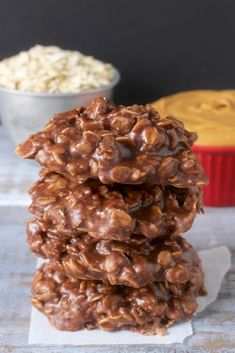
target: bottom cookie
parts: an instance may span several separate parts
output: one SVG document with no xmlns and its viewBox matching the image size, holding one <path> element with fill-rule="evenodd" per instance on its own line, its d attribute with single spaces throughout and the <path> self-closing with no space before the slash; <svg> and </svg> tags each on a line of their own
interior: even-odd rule
<svg viewBox="0 0 235 353">
<path fill-rule="evenodd" d="M 46 315 L 53 326 L 60 330 L 70 331 L 74 331 L 85 328 L 90 329 L 100 328 L 107 331 L 111 331 L 125 329 L 149 335 L 156 334 L 165 334 L 168 327 L 175 322 L 182 321 L 190 318 L 197 308 L 196 296 L 205 294 L 203 281 L 204 277 L 201 267 L 197 266 L 189 281 L 187 283 L 175 285 L 166 281 L 152 283 L 142 288 L 137 289 L 124 286 L 115 286 L 97 281 L 88 281 L 69 278 L 65 273 L 62 265 L 56 261 L 51 261 L 44 264 L 37 270 L 33 281 L 32 290 L 32 303 L 35 307 Z"/>
</svg>

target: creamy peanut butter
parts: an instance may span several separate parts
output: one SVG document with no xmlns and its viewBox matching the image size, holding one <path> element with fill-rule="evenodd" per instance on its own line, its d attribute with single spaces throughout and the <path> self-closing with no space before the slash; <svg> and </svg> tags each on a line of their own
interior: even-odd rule
<svg viewBox="0 0 235 353">
<path fill-rule="evenodd" d="M 152 103 L 153 107 L 158 110 L 162 117 L 173 116 L 183 121 L 187 129 L 191 131 L 196 131 L 198 135 L 198 139 L 196 144 L 206 146 L 235 146 L 235 90 L 197 90 L 178 93 L 170 96 L 164 97 Z"/>
</svg>

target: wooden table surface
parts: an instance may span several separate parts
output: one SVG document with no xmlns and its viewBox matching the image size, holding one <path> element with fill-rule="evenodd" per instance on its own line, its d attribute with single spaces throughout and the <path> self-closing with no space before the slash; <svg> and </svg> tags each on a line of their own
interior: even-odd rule
<svg viewBox="0 0 235 353">
<path fill-rule="evenodd" d="M 126 345 L 104 346 L 88 346 L 84 347 L 72 346 L 35 346 L 27 344 L 30 321 L 31 307 L 29 301 L 31 280 L 35 269 L 36 259 L 29 251 L 25 242 L 24 223 L 29 216 L 26 211 L 27 198 L 25 194 L 26 187 L 36 180 L 37 168 L 29 161 L 20 161 L 13 155 L 14 147 L 4 130 L 0 127 L 0 158 L 1 162 L 0 177 L 0 235 L 1 239 L 0 254 L 0 352 L 16 352 L 21 353 L 38 352 L 46 353 L 89 352 L 104 353 L 115 352 L 113 353 L 124 352 L 132 353 L 141 352 L 177 353 L 196 352 L 201 353 L 205 352 L 216 353 L 235 353 L 235 208 L 207 208 L 204 215 L 198 216 L 187 237 L 191 243 L 199 249 L 203 249 L 219 245 L 227 245 L 232 252 L 232 265 L 224 280 L 217 300 L 213 303 L 202 313 L 193 319 L 194 335 L 186 339 L 183 344 L 161 345 L 146 345 L 136 346 Z"/>
</svg>

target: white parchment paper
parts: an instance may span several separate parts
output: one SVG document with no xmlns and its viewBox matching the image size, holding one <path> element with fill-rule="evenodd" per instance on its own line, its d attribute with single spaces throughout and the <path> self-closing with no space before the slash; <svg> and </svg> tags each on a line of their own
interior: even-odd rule
<svg viewBox="0 0 235 353">
<path fill-rule="evenodd" d="M 184 323 L 176 324 L 168 330 L 168 335 L 164 336 L 159 336 L 155 335 L 151 336 L 146 336 L 128 331 L 121 331 L 112 333 L 99 330 L 93 330 L 91 331 L 83 330 L 75 332 L 69 332 L 59 331 L 53 328 L 49 323 L 46 317 L 34 308 L 32 308 L 31 321 L 30 326 L 29 339 L 28 343 L 31 344 L 79 345 L 84 345 L 139 344 L 161 344 L 182 343 L 185 338 L 193 334 L 191 320 Z M 231 254 L 227 247 L 224 246 L 201 251 L 200 250 L 199 255 L 202 261 L 202 265 L 205 273 L 205 282 L 208 293 L 207 297 L 198 297 L 198 312 L 203 311 L 207 305 L 208 305 L 216 299 L 220 289 L 223 279 L 231 264 Z"/>
</svg>

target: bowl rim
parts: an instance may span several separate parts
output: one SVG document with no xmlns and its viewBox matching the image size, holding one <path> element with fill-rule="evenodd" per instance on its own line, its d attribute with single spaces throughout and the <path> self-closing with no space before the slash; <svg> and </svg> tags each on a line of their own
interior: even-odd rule
<svg viewBox="0 0 235 353">
<path fill-rule="evenodd" d="M 0 85 L 0 92 L 11 94 L 28 96 L 32 97 L 49 98 L 58 98 L 69 97 L 84 96 L 84 95 L 96 93 L 103 90 L 111 89 L 116 85 L 118 84 L 121 78 L 120 72 L 114 67 L 113 70 L 114 72 L 114 76 L 111 82 L 107 85 L 101 86 L 97 88 L 89 89 L 80 92 L 64 93 L 55 93 L 39 92 L 35 92 L 25 91 L 13 89 L 2 87 Z"/>
<path fill-rule="evenodd" d="M 229 146 L 231 145 L 225 146 L 218 146 L 202 145 L 194 144 L 192 148 L 193 150 L 193 152 L 204 153 L 213 153 L 211 154 L 218 153 L 231 153 L 231 151 L 234 155 L 235 151 L 235 146 Z"/>
</svg>

